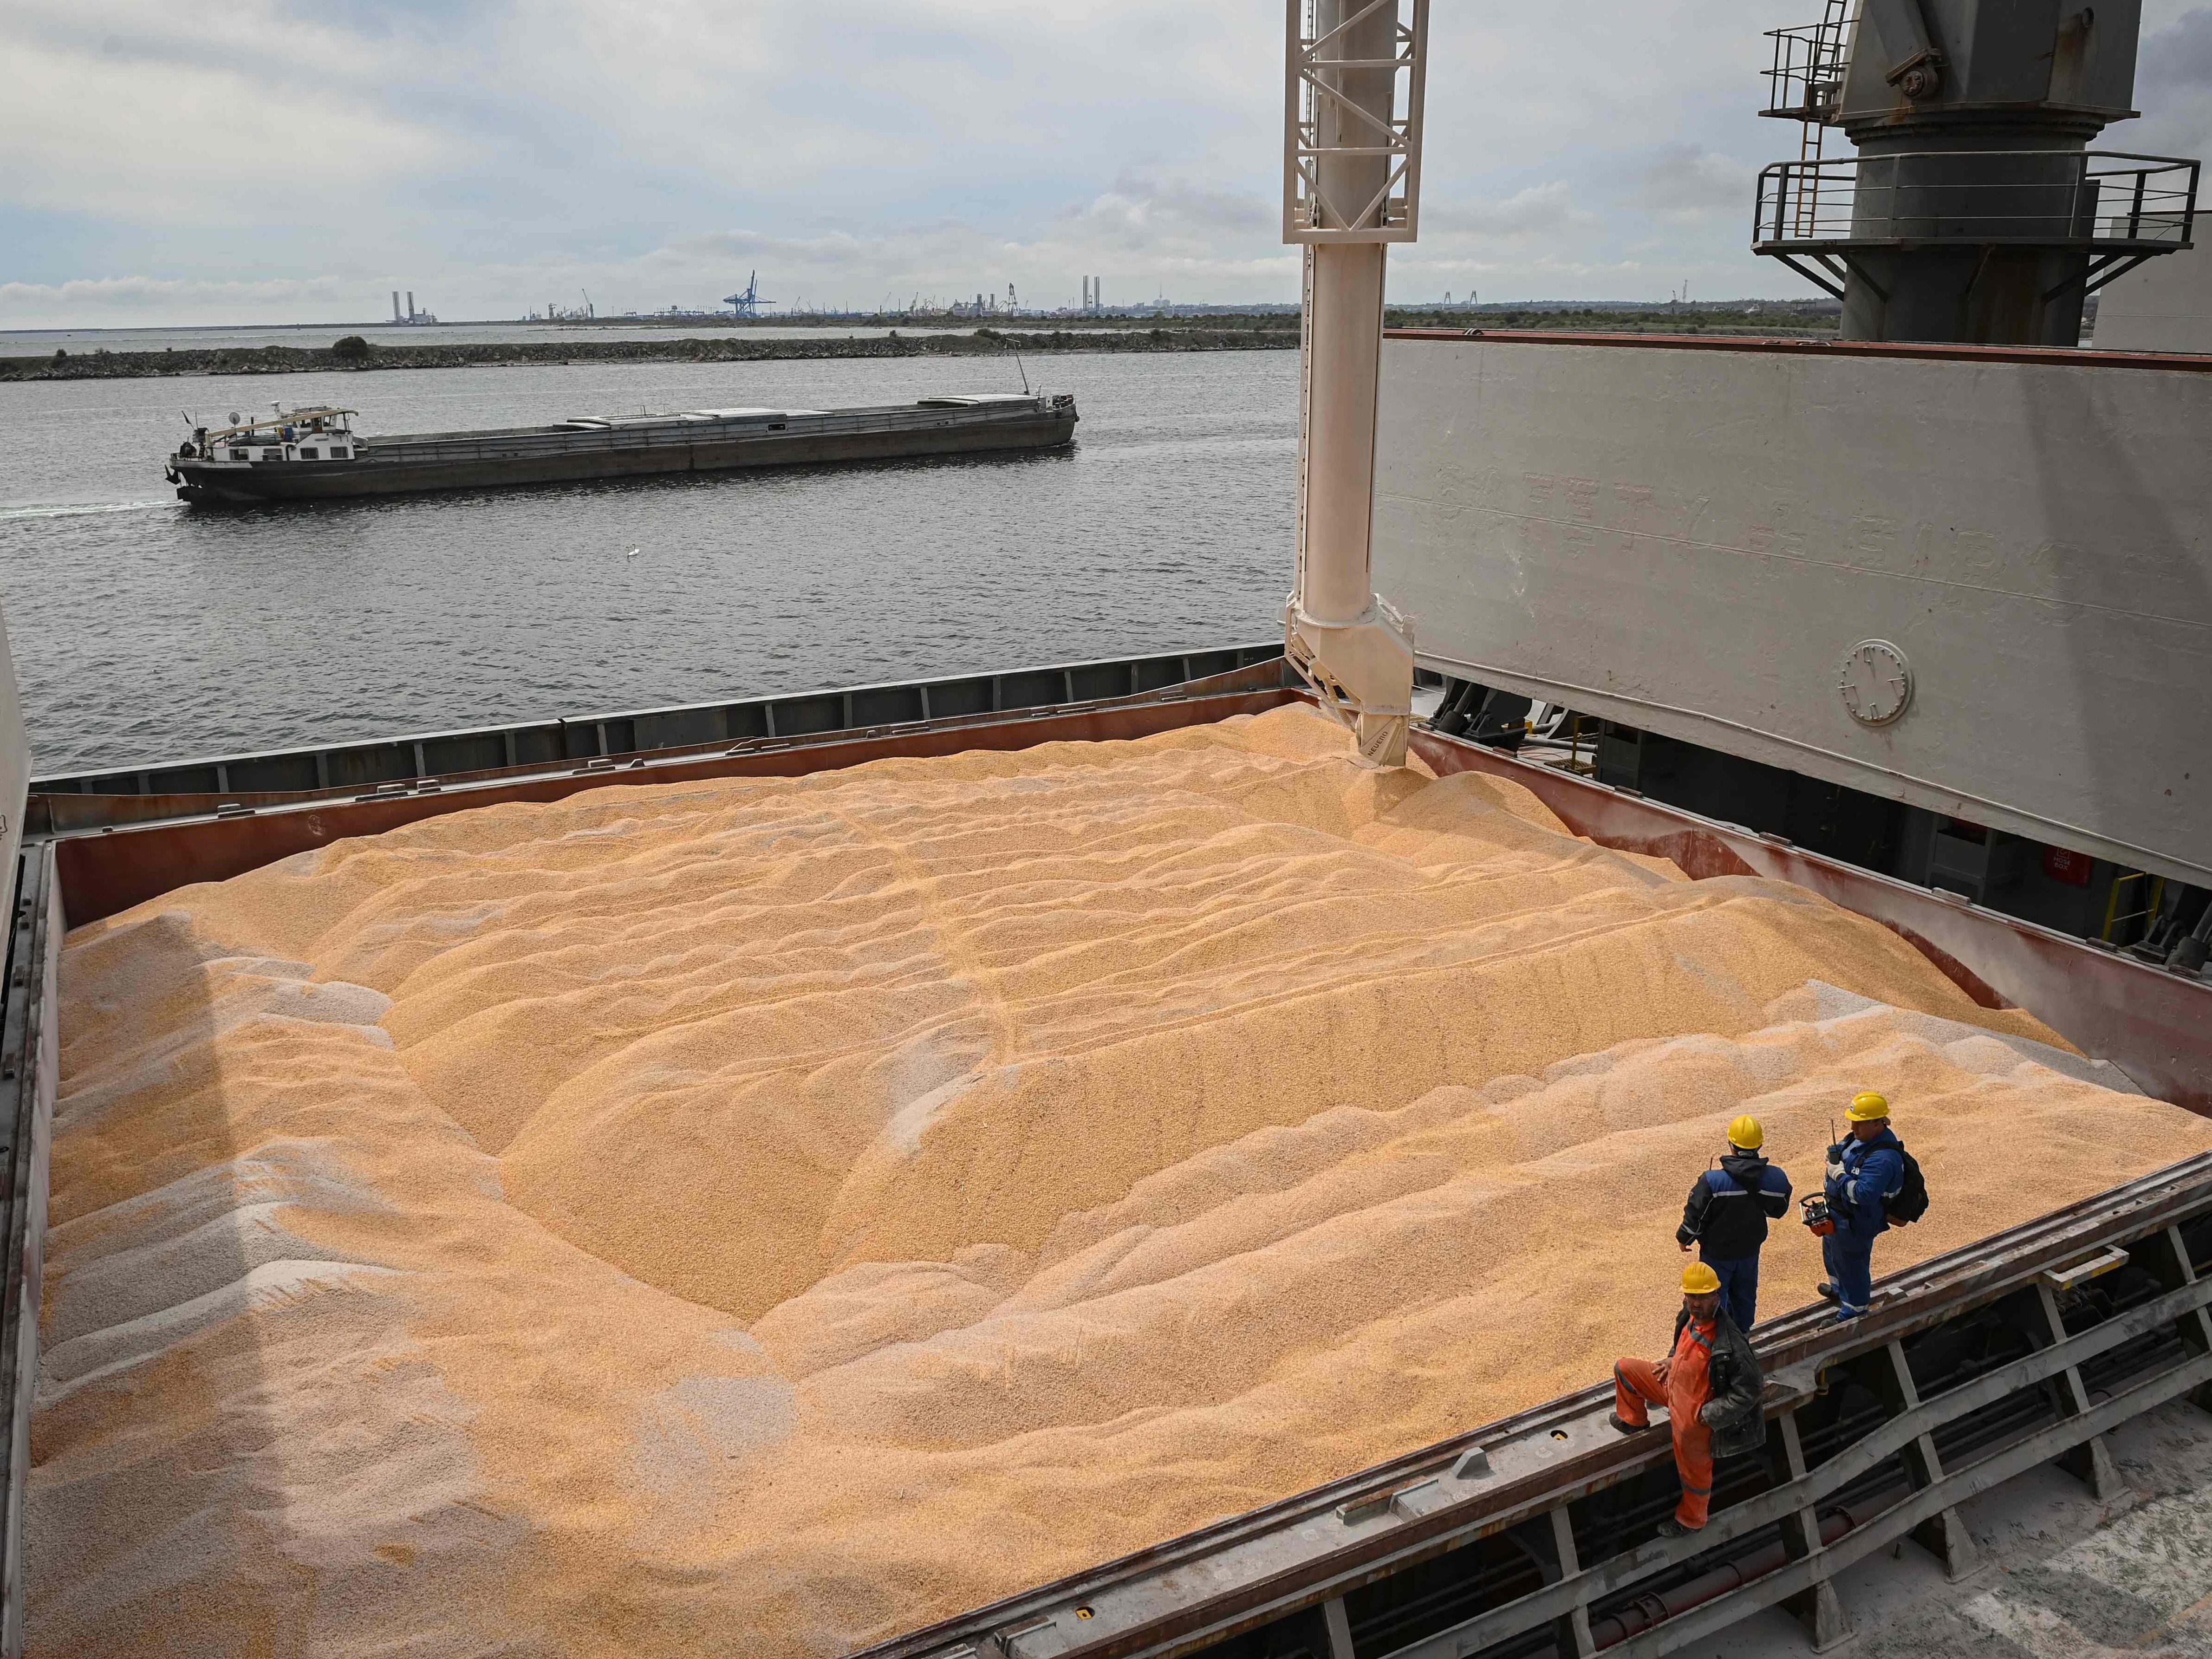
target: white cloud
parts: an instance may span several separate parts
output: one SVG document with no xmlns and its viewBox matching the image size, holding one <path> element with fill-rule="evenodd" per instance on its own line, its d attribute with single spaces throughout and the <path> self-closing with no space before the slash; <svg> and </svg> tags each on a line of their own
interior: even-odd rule
<svg viewBox="0 0 2212 1659">
<path fill-rule="evenodd" d="M 999 157 L 998 166 L 1049 169 L 1055 154 L 1106 136 L 1136 139 L 1139 161 L 1205 147 L 1210 133 L 1265 115 L 1279 95 L 1278 50 L 1244 5 L 1135 3 L 1019 5 L 958 0 L 848 0 L 824 7 L 731 6 L 720 0 L 664 0 L 651 8 L 611 8 L 599 0 L 548 0 L 512 18 L 491 51 L 501 74 L 634 151 L 735 172 L 766 190 L 803 188 L 810 173 L 851 168 L 902 177 L 969 149 Z"/>
<path fill-rule="evenodd" d="M 376 54 L 348 59 L 327 30 L 283 24 L 256 37 L 251 25 L 270 18 L 266 6 L 183 9 L 121 0 L 100 8 L 96 33 L 83 9 L 25 8 L 11 13 L 8 96 L 0 101 L 0 158 L 5 158 L 5 199 L 23 206 L 112 216 L 146 224 L 226 222 L 328 207 L 334 198 L 356 201 L 390 178 L 453 166 L 463 144 L 381 106 L 362 83 L 373 82 Z M 289 49 L 272 64 L 271 47 Z"/>
<path fill-rule="evenodd" d="M 668 290 L 757 268 L 776 271 L 779 297 L 874 305 L 887 298 L 902 304 L 916 295 L 945 300 L 1015 284 L 1026 305 L 1076 304 L 1084 275 L 1106 278 L 1115 299 L 1136 302 L 1162 291 L 1187 295 L 1202 290 L 1272 300 L 1295 297 L 1300 255 L 1279 241 L 1279 200 L 1220 188 L 1208 175 L 1133 168 L 1096 195 L 1040 217 L 1026 236 L 959 219 L 883 227 L 866 234 L 842 230 L 798 235 L 737 227 L 683 236 L 599 278 L 632 289 L 641 282 Z"/>
<path fill-rule="evenodd" d="M 74 279 L 57 284 L 0 282 L 0 314 L 16 319 L 16 326 L 132 325 L 150 314 L 186 323 L 231 321 L 251 317 L 340 315 L 354 297 L 354 285 L 340 276 L 215 282 L 135 276 Z"/>
<path fill-rule="evenodd" d="M 2147 114 L 2139 129 L 2128 134 L 2124 148 L 2197 155 L 2212 138 L 2212 9 L 2191 9 L 2163 27 L 2153 29 L 2147 19 L 2137 76 L 2137 104 Z"/>
<path fill-rule="evenodd" d="M 1498 201 L 1428 202 L 1423 208 L 1422 224 L 1426 240 L 1438 244 L 1454 240 L 1477 244 L 1524 240 L 1587 229 L 1601 222 L 1597 215 L 1575 206 L 1571 188 L 1564 180 L 1555 179 L 1526 187 Z"/>
<path fill-rule="evenodd" d="M 1664 145 L 1655 159 L 1635 173 L 1633 204 L 1662 215 L 1677 222 L 1695 222 L 1716 214 L 1749 215 L 1758 167 L 1684 143 Z"/>
<path fill-rule="evenodd" d="M 1279 245 L 1282 217 L 1281 198 L 1235 191 L 1206 173 L 1152 167 L 1126 170 L 1109 188 L 1062 216 L 1063 234 L 1103 246 L 1146 252 L 1164 250 L 1183 255 L 1237 244 Z"/>
<path fill-rule="evenodd" d="M 164 0 L 15 0 L 0 8 L 0 45 L 19 96 L 0 103 L 0 212 L 23 224 L 0 296 L 0 323 L 165 319 L 164 311 L 270 305 L 269 320 L 372 319 L 396 282 L 447 316 L 507 316 L 586 286 L 604 305 L 709 304 L 758 267 L 767 292 L 820 303 L 1005 291 L 1073 302 L 1085 273 L 1103 275 L 1113 296 L 1291 300 L 1299 257 L 1279 242 L 1280 9 L 1269 0 L 851 0 L 801 9 L 750 0 L 667 0 L 620 9 L 597 0 L 308 9 L 266 0 L 193 10 Z M 1676 0 L 1589 0 L 1573 11 L 1440 6 L 1433 17 L 1423 241 L 1392 255 L 1397 281 L 1504 294 L 1659 294 L 1688 274 L 1707 292 L 1799 292 L 1798 279 L 1748 256 L 1733 220 L 1755 159 L 1795 137 L 1757 118 L 1764 27 L 1802 21 L 1802 0 L 1763 0 L 1719 10 Z"/>
</svg>

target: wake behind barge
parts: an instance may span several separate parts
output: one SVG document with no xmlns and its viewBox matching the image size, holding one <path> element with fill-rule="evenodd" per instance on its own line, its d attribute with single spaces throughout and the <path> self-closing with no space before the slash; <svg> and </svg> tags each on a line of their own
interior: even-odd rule
<svg viewBox="0 0 2212 1659">
<path fill-rule="evenodd" d="M 325 499 L 743 468 L 891 459 L 967 453 L 1051 448 L 1070 443 L 1079 416 L 1072 393 L 945 395 L 902 404 L 823 410 L 732 408 L 623 416 L 580 416 L 547 426 L 370 437 L 351 430 L 352 409 L 306 407 L 213 429 L 199 427 L 167 461 L 167 477 L 187 502 L 223 504 Z"/>
</svg>

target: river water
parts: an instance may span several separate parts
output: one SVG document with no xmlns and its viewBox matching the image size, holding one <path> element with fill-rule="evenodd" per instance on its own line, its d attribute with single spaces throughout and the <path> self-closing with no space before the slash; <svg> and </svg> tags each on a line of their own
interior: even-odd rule
<svg viewBox="0 0 2212 1659">
<path fill-rule="evenodd" d="M 1075 392 L 1082 417 L 1073 448 L 1055 453 L 589 483 L 228 510 L 184 507 L 161 477 L 189 410 L 203 420 L 269 404 L 345 403 L 368 433 L 519 425 L 583 414 L 723 406 L 830 407 L 1016 386 L 1012 363 L 902 360 L 617 364 L 0 384 L 0 595 L 38 771 L 44 772 L 1259 640 L 1274 634 L 1291 575 L 1296 452 L 1295 352 L 1056 356 L 1030 369 L 1049 390 Z"/>
</svg>

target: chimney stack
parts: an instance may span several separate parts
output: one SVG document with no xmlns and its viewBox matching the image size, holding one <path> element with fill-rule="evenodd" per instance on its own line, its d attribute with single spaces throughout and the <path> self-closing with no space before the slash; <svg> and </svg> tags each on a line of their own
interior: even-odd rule
<svg viewBox="0 0 2212 1659">
<path fill-rule="evenodd" d="M 416 313 L 414 296 L 410 289 L 406 295 L 406 307 L 407 319 L 411 322 Z"/>
<path fill-rule="evenodd" d="M 391 295 L 393 322 L 397 323 L 401 320 L 400 301 L 399 291 L 392 290 Z"/>
</svg>

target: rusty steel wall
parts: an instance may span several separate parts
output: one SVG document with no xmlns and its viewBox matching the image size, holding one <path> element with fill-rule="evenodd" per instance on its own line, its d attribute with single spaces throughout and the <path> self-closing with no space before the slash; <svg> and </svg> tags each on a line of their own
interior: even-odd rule
<svg viewBox="0 0 2212 1659">
<path fill-rule="evenodd" d="M 1121 740 L 1279 707 L 1303 693 L 1255 682 L 1276 672 L 1267 664 L 1146 697 L 863 734 L 635 755 L 568 766 L 430 781 L 408 790 L 276 798 L 267 805 L 216 808 L 209 798 L 106 798 L 134 811 L 168 809 L 167 822 L 88 826 L 53 836 L 57 872 L 71 924 L 94 921 L 185 884 L 222 879 L 340 839 L 375 834 L 446 813 L 515 800 L 556 800 L 587 789 L 727 777 L 797 776 L 895 756 L 948 755 L 972 749 L 1019 750 L 1042 742 Z M 2112 1061 L 2150 1094 L 2212 1115 L 2212 986 L 1932 890 L 1803 850 L 1790 843 L 1465 741 L 1417 728 L 1412 748 L 1439 774 L 1476 769 L 1523 783 L 1577 833 L 1608 847 L 1668 857 L 1692 878 L 1748 873 L 1792 882 L 1893 929 L 1984 1006 L 2019 1006 L 2035 1014 L 2091 1056 Z M 59 797 L 82 809 L 101 799 Z"/>
<path fill-rule="evenodd" d="M 1607 847 L 1668 858 L 1692 878 L 1750 874 L 1792 882 L 1892 928 L 1984 1006 L 2020 1006 L 2036 1015 L 2090 1056 L 2112 1060 L 2149 1094 L 2212 1116 L 2212 985 L 2145 964 L 2118 952 L 1971 903 L 1957 895 L 1911 884 L 1796 847 L 1782 836 L 1762 835 L 1468 742 L 1420 730 L 1413 749 L 1440 775 L 1474 769 L 1522 783 L 1576 832 Z"/>
<path fill-rule="evenodd" d="M 1245 644 L 1222 647 L 761 696 L 730 701 L 529 720 L 507 725 L 420 732 L 256 753 L 180 758 L 31 780 L 27 833 L 40 835 L 155 821 L 216 811 L 226 805 L 258 808 L 302 799 L 349 799 L 359 792 L 529 775 L 576 763 L 608 763 L 644 754 L 707 756 L 736 744 L 775 746 L 850 732 L 874 735 L 921 726 L 940 727 L 1169 693 L 1195 695 L 1288 684 L 1280 644 Z"/>
<path fill-rule="evenodd" d="M 219 811 L 210 797 L 168 800 L 169 821 L 76 830 L 52 839 L 64 898 L 72 926 L 94 921 L 186 884 L 223 879 L 342 839 L 377 834 L 443 814 L 514 801 L 553 801 L 587 790 L 726 778 L 803 775 L 895 757 L 943 756 L 975 749 L 1019 750 L 1046 742 L 1122 740 L 1269 709 L 1297 698 L 1296 691 L 1273 687 L 1198 695 L 1186 689 L 1071 709 L 1046 708 L 988 720 L 912 727 L 876 736 L 837 734 L 817 739 L 635 755 L 575 766 L 427 781 L 420 788 L 360 796 L 349 792 L 282 799 L 273 805 Z M 142 811 L 149 798 L 117 797 L 116 802 Z M 1247 678 L 1273 678 L 1269 668 L 1239 672 Z M 54 797 L 74 805 L 100 798 Z"/>
</svg>

